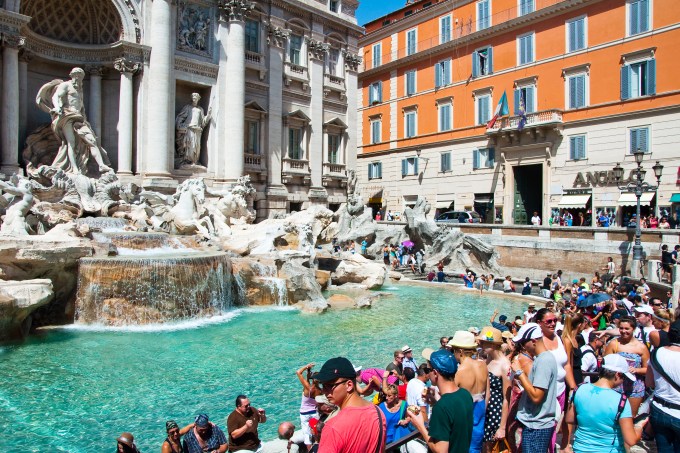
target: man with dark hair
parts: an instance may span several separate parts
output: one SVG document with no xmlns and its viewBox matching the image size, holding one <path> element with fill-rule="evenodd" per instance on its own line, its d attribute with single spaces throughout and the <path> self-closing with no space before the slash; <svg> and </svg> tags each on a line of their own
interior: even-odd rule
<svg viewBox="0 0 680 453">
<path fill-rule="evenodd" d="M 321 383 L 323 393 L 331 403 L 339 406 L 340 411 L 324 425 L 323 432 L 318 452 L 329 453 L 371 453 L 385 450 L 386 424 L 381 411 L 376 406 L 362 398 L 357 391 L 356 372 L 349 360 L 343 357 L 337 357 L 327 360 L 319 371 L 312 377 Z"/>
<path fill-rule="evenodd" d="M 495 319 L 498 314 L 498 310 L 496 309 L 493 314 L 490 320 L 491 325 L 502 332 L 509 331 L 509 329 L 506 324 L 507 319 L 507 315 L 501 315 L 499 318 L 499 322 L 496 322 Z"/>
<path fill-rule="evenodd" d="M 395 350 L 393 356 L 393 361 L 389 363 L 386 367 L 386 371 L 390 372 L 393 375 L 398 377 L 401 382 L 405 382 L 403 374 L 403 362 L 405 358 L 405 354 L 400 350 Z"/>
<path fill-rule="evenodd" d="M 248 398 L 244 395 L 239 395 L 236 399 L 235 403 L 236 409 L 227 417 L 227 428 L 229 436 L 229 452 L 235 452 L 244 450 L 257 451 L 260 447 L 260 440 L 258 436 L 258 424 L 266 422 L 265 409 L 256 409 L 252 407 Z"/>
<path fill-rule="evenodd" d="M 199 414 L 195 419 L 194 428 L 189 431 L 183 438 L 183 451 L 189 453 L 200 453 L 204 452 L 217 453 L 225 453 L 227 450 L 227 441 L 226 437 L 220 428 L 209 421 L 208 415 L 204 414 Z"/>
<path fill-rule="evenodd" d="M 419 407 L 425 421 L 427 424 L 429 411 L 429 405 L 426 397 L 423 393 L 427 394 L 427 388 L 426 384 L 429 379 L 429 375 L 430 369 L 427 364 L 421 364 L 418 368 L 416 375 L 416 377 L 408 382 L 406 392 L 406 401 L 409 406 L 415 406 Z"/>
<path fill-rule="evenodd" d="M 430 368 L 429 376 L 433 385 L 438 387 L 441 397 L 433 407 L 429 428 L 426 429 L 422 411 L 417 414 L 409 411 L 409 417 L 412 423 L 422 435 L 428 446 L 433 452 L 468 453 L 471 441 L 473 424 L 473 402 L 471 394 L 466 390 L 457 386 L 454 379 L 458 368 L 457 362 L 453 354 L 449 351 L 440 349 L 432 353 L 429 360 Z"/>
<path fill-rule="evenodd" d="M 604 344 L 602 332 L 591 331 L 588 338 L 588 343 L 580 348 L 582 357 L 581 362 L 581 370 L 585 373 L 597 373 L 598 369 L 598 357 L 600 350 Z M 591 379 L 588 375 L 584 379 L 584 383 L 590 383 Z M 596 378 L 591 381 L 596 382 Z"/>
</svg>

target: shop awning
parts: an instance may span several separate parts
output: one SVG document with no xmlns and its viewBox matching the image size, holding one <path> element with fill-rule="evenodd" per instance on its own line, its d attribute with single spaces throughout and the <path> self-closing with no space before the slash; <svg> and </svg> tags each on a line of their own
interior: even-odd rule
<svg viewBox="0 0 680 453">
<path fill-rule="evenodd" d="M 450 201 L 437 201 L 436 205 L 435 206 L 436 209 L 448 209 L 452 203 L 454 201 L 452 200 Z"/>
<path fill-rule="evenodd" d="M 494 195 L 491 194 L 487 195 L 475 195 L 474 202 L 474 203 L 485 204 L 491 203 L 493 200 L 493 196 Z"/>
<path fill-rule="evenodd" d="M 634 193 L 621 193 L 621 194 L 618 200 L 618 206 L 636 206 L 637 202 L 636 197 Z M 641 196 L 640 201 L 641 206 L 649 206 L 655 194 L 654 192 L 643 192 Z"/>
<path fill-rule="evenodd" d="M 680 193 L 675 193 L 671 195 L 670 202 L 672 203 L 680 203 Z"/>
<path fill-rule="evenodd" d="M 558 204 L 558 208 L 585 208 L 587 204 L 591 197 L 591 194 L 564 194 Z"/>
</svg>

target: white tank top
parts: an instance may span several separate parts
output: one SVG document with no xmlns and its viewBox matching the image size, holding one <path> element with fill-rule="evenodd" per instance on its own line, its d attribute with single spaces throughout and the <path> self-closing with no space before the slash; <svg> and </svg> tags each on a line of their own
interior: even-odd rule
<svg viewBox="0 0 680 453">
<path fill-rule="evenodd" d="M 663 347 L 659 348 L 656 356 L 659 363 L 663 368 L 666 373 L 675 383 L 680 383 L 680 352 L 671 351 L 667 348 Z M 655 388 L 654 395 L 659 397 L 666 401 L 680 405 L 680 393 L 670 384 L 654 369 L 654 376 Z M 680 418 L 680 410 L 668 408 L 654 402 L 655 407 L 664 412 L 676 418 Z M 648 364 L 654 368 L 650 359 Z"/>
<path fill-rule="evenodd" d="M 558 342 L 558 346 L 556 349 L 548 351 L 554 356 L 557 363 L 557 386 L 556 395 L 559 396 L 565 391 L 566 387 L 565 382 L 566 372 L 565 367 L 568 362 L 568 357 L 563 343 L 560 337 L 557 334 L 556 337 Z"/>
</svg>

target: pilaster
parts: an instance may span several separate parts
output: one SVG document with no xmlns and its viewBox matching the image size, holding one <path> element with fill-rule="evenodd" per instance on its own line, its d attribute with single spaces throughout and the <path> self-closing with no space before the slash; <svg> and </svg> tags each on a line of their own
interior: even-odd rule
<svg viewBox="0 0 680 453">
<path fill-rule="evenodd" d="M 323 103 L 324 95 L 324 89 L 323 85 L 325 61 L 329 49 L 329 45 L 319 40 L 309 38 L 307 43 L 311 91 L 312 91 L 310 111 L 311 125 L 311 133 L 308 156 L 311 173 L 311 187 L 309 193 L 310 202 L 326 205 L 327 193 L 322 184 L 324 155 L 323 150 L 323 131 L 324 109 Z"/>
<path fill-rule="evenodd" d="M 347 90 L 347 125 L 357 125 L 357 113 L 360 107 L 359 89 L 351 89 L 348 87 L 357 87 L 358 70 L 361 64 L 362 58 L 358 55 L 348 51 L 344 53 L 345 70 L 345 74 Z M 357 128 L 347 130 L 346 163 L 346 170 L 356 169 L 357 159 Z"/>
<path fill-rule="evenodd" d="M 19 95 L 20 99 L 19 104 L 19 144 L 26 138 L 26 134 L 28 110 L 28 104 L 33 100 L 29 97 L 28 90 L 28 65 L 33 56 L 31 52 L 24 48 L 19 51 Z"/>
<path fill-rule="evenodd" d="M 140 67 L 140 63 L 134 63 L 124 58 L 117 58 L 114 63 L 114 68 L 121 73 L 119 98 L 118 147 L 118 174 L 125 175 L 132 175 L 132 170 L 133 121 L 133 75 L 139 71 Z"/>
<path fill-rule="evenodd" d="M 12 34 L 2 34 L 3 57 L 2 100 L 2 124 L 0 130 L 2 137 L 2 145 L 0 171 L 7 176 L 21 171 L 19 164 L 19 105 L 20 101 L 19 72 L 19 50 L 24 44 L 24 37 Z"/>
<path fill-rule="evenodd" d="M 90 66 L 85 69 L 90 74 L 90 88 L 89 99 L 88 120 L 94 131 L 98 139 L 101 140 L 102 110 L 102 77 L 107 69 L 100 66 Z"/>
</svg>

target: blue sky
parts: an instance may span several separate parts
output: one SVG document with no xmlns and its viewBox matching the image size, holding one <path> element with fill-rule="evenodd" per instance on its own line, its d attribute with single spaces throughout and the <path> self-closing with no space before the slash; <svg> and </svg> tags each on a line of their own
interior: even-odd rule
<svg viewBox="0 0 680 453">
<path fill-rule="evenodd" d="M 406 0 L 360 0 L 359 7 L 356 13 L 359 25 L 362 25 L 375 19 L 381 17 L 406 5 Z"/>
</svg>

